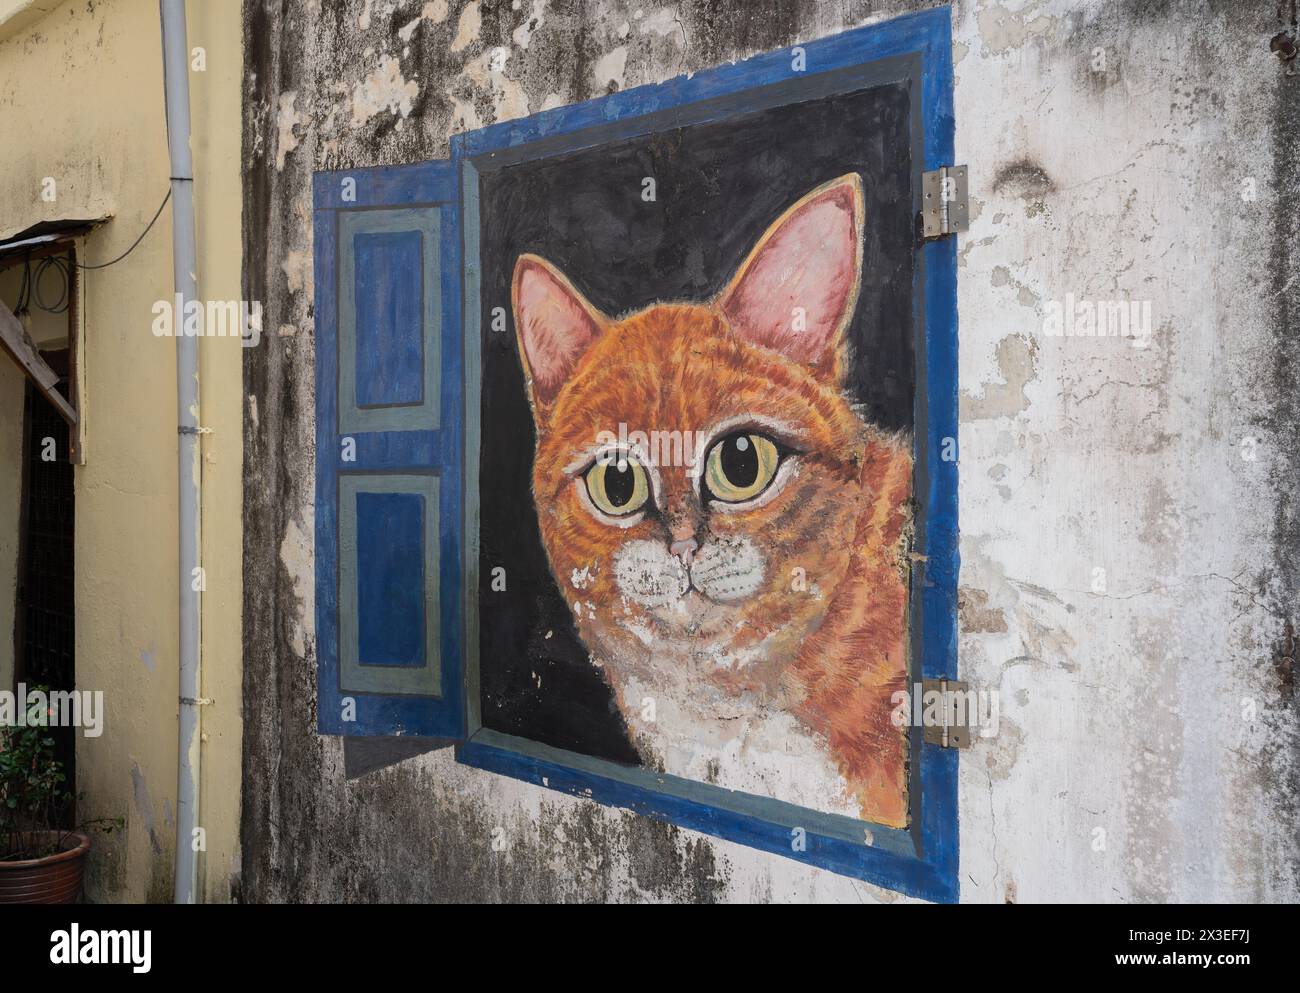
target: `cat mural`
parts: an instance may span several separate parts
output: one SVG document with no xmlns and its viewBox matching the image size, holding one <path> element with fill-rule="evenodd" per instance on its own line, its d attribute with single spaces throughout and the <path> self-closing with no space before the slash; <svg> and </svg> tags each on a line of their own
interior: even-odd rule
<svg viewBox="0 0 1300 993">
<path fill-rule="evenodd" d="M 516 331 L 536 427 L 533 495 L 551 571 L 575 613 L 579 635 L 607 680 L 644 762 L 662 772 L 901 828 L 907 821 L 907 730 L 891 721 L 895 693 L 906 689 L 912 462 L 907 439 L 885 433 L 860 419 L 845 395 L 846 334 L 857 301 L 862 265 L 863 190 L 857 173 L 813 189 L 772 223 L 719 296 L 706 303 L 659 303 L 619 319 L 598 312 L 566 276 L 538 255 L 520 256 L 511 287 Z M 682 464 L 654 457 L 641 446 L 610 441 L 619 426 L 692 432 L 703 441 Z"/>
</svg>

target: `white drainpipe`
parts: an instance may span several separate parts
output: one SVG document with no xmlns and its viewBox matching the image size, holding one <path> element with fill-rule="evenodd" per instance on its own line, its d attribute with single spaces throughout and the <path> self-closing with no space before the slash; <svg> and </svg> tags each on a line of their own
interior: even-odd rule
<svg viewBox="0 0 1300 993">
<path fill-rule="evenodd" d="M 174 876 L 174 902 L 194 903 L 197 891 L 197 854 L 194 849 L 194 833 L 199 824 L 201 641 L 199 593 L 193 588 L 200 555 L 201 488 L 198 346 L 196 337 L 175 335 L 177 372 L 179 547 L 179 707 L 178 774 Z M 198 300 L 189 92 L 189 61 L 184 0 L 160 0 L 167 129 L 170 161 L 175 292 L 185 301 Z M 174 316 L 176 328 L 184 327 L 183 312 Z"/>
</svg>

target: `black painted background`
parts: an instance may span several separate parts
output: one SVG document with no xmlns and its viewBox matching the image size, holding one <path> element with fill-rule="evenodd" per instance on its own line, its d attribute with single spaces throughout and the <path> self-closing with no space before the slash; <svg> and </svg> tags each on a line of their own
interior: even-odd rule
<svg viewBox="0 0 1300 993">
<path fill-rule="evenodd" d="M 480 674 L 482 722 L 488 728 L 615 761 L 638 762 L 605 683 L 576 634 L 570 609 L 550 575 L 531 497 L 531 469 L 535 436 L 512 327 L 504 333 L 490 331 L 492 308 L 510 309 L 510 279 L 518 255 L 534 251 L 557 265 L 600 310 L 615 316 L 664 299 L 705 300 L 720 290 L 769 224 L 794 201 L 827 180 L 855 170 L 864 178 L 866 209 L 863 281 L 853 325 L 849 388 L 867 418 L 890 430 L 912 426 L 914 370 L 912 302 L 914 227 L 910 185 L 909 97 L 907 83 L 897 83 L 642 137 L 484 173 L 481 184 L 483 347 L 481 506 Z M 491 591 L 492 568 L 506 568 L 507 591 Z M 657 201 L 641 200 L 642 178 L 656 178 Z"/>
</svg>

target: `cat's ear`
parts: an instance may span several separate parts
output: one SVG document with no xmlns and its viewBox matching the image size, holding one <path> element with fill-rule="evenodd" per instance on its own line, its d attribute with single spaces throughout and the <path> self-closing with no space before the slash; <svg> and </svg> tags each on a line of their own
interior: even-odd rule
<svg viewBox="0 0 1300 993">
<path fill-rule="evenodd" d="M 593 307 L 560 271 L 542 257 L 525 253 L 517 260 L 512 283 L 512 300 L 515 323 L 525 375 L 536 412 L 540 415 L 546 411 L 584 353 L 608 323 L 608 319 Z"/>
<path fill-rule="evenodd" d="M 790 359 L 812 367 L 821 377 L 836 381 L 840 379 L 844 338 L 857 301 L 862 265 L 863 189 L 860 177 L 854 172 L 821 185 L 788 208 L 765 232 L 716 302 L 735 334 L 748 341 L 776 351 Z"/>
</svg>

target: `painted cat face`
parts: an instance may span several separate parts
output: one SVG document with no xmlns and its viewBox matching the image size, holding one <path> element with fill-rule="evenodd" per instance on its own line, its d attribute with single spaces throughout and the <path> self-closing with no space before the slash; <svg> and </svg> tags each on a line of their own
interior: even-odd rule
<svg viewBox="0 0 1300 993">
<path fill-rule="evenodd" d="M 870 434 L 843 397 L 844 336 L 856 303 L 860 277 L 863 200 L 860 179 L 852 174 L 819 187 L 790 207 L 764 234 L 722 294 L 707 304 L 658 304 L 619 320 L 602 315 L 553 265 L 532 254 L 519 258 L 512 281 L 515 322 L 537 428 L 534 497 L 549 561 L 589 648 L 606 659 L 672 658 L 753 679 L 761 670 L 777 668 L 823 617 L 829 595 L 845 576 L 854 526 L 867 498 L 857 484 Z"/>
</svg>

